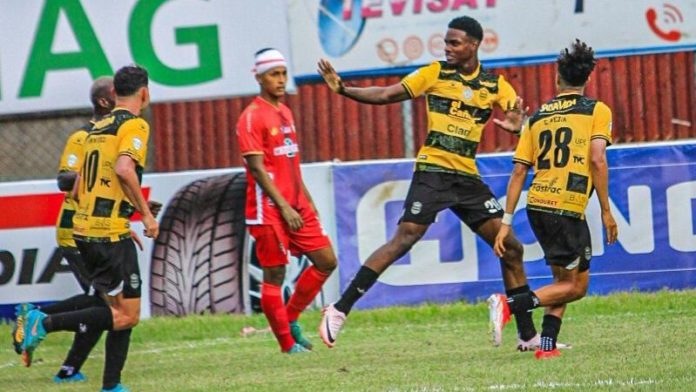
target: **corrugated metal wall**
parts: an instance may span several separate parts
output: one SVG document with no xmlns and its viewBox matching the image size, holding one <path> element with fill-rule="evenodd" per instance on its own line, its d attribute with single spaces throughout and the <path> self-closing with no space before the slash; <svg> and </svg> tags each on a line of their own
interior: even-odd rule
<svg viewBox="0 0 696 392">
<path fill-rule="evenodd" d="M 696 138 L 696 89 L 693 51 L 669 54 L 634 56 L 600 60 L 585 93 L 607 103 L 613 110 L 615 143 Z M 360 104 L 332 93 L 321 83 L 299 85 L 297 95 L 288 96 L 287 103 L 294 112 L 304 162 L 322 161 L 334 159 L 349 160 L 405 157 L 404 124 L 401 104 L 378 106 Z M 213 101 L 158 104 L 153 106 L 153 125 L 156 150 L 154 166 L 156 171 L 170 171 L 241 166 L 234 129 L 238 116 L 252 98 L 246 97 Z M 532 66 L 495 69 L 509 80 L 533 111 L 541 103 L 553 97 L 555 88 L 555 64 L 545 64 Z M 517 138 L 495 128 L 490 122 L 484 134 L 479 152 L 505 151 L 514 149 Z M 411 118 L 414 130 L 414 145 L 417 149 L 423 142 L 427 131 L 424 99 L 414 101 Z M 349 81 L 353 86 L 386 85 L 399 82 L 399 76 Z"/>
</svg>

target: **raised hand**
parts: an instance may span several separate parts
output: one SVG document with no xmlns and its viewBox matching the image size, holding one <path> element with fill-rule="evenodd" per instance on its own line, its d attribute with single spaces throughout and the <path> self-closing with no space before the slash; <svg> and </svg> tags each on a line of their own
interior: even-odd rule
<svg viewBox="0 0 696 392">
<path fill-rule="evenodd" d="M 511 133 L 518 134 L 521 130 L 525 120 L 526 120 L 529 107 L 522 108 L 524 103 L 522 97 L 517 97 L 514 103 L 508 105 L 505 112 L 505 116 L 504 120 L 494 118 L 493 121 L 497 126 Z"/>
<path fill-rule="evenodd" d="M 340 77 L 335 70 L 332 65 L 329 61 L 324 59 L 320 59 L 318 63 L 318 73 L 322 76 L 324 80 L 331 90 L 339 94 L 343 93 L 345 87 Z"/>
</svg>

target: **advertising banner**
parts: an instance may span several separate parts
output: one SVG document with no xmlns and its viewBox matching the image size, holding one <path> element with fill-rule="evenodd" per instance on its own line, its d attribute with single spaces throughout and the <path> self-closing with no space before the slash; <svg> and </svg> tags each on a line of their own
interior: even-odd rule
<svg viewBox="0 0 696 392">
<path fill-rule="evenodd" d="M 618 224 L 618 243 L 606 246 L 596 194 L 589 202 L 587 217 L 592 237 L 590 293 L 601 294 L 619 290 L 656 290 L 664 287 L 678 289 L 696 286 L 696 151 L 696 144 L 685 144 L 615 147 L 608 150 L 611 207 Z M 481 299 L 504 289 L 498 260 L 489 246 L 478 237 L 449 210 L 440 213 L 437 220 L 411 251 L 388 269 L 374 286 L 356 305 L 365 308 L 394 305 Z M 340 260 L 340 288 L 345 288 L 367 257 L 393 235 L 400 217 L 412 174 L 413 162 L 404 160 L 336 165 L 334 169 L 336 218 Z M 524 246 L 525 267 L 532 289 L 550 282 L 550 270 L 545 264 L 542 251 L 529 226 L 525 212 L 526 192 L 523 192 L 514 220 L 513 229 Z M 477 157 L 478 166 L 484 180 L 505 206 L 505 193 L 512 166 L 510 153 Z"/>
<path fill-rule="evenodd" d="M 83 108 L 89 107 L 88 92 L 93 78 L 112 74 L 122 66 L 136 62 L 149 70 L 151 95 L 155 102 L 199 99 L 254 94 L 259 90 L 252 73 L 254 53 L 261 48 L 274 47 L 290 56 L 286 0 L 184 0 L 120 1 L 98 0 L 28 0 L 24 1 L 0 0 L 0 115 L 15 113 Z"/>
<path fill-rule="evenodd" d="M 155 241 L 142 236 L 143 226 L 138 220 L 132 222 L 132 230 L 140 235 L 145 249 L 137 251 L 142 281 L 142 317 L 153 315 L 181 315 L 207 313 L 246 313 L 258 310 L 259 286 L 261 271 L 254 257 L 254 242 L 247 234 L 244 224 L 246 178 L 242 168 L 144 175 L 143 188 L 147 198 L 165 203 L 158 218 L 160 222 L 160 235 Z M 14 305 L 21 302 L 42 303 L 57 301 L 80 293 L 80 288 L 57 247 L 55 224 L 63 196 L 58 190 L 55 180 L 0 183 L 0 302 L 0 319 L 12 317 Z M 323 226 L 335 244 L 335 225 L 333 209 L 333 189 L 330 163 L 303 165 L 303 177 L 319 211 Z M 283 290 L 287 296 L 291 294 L 298 276 L 309 265 L 305 257 L 290 259 Z M 317 299 L 317 306 L 335 300 L 338 293 L 338 279 L 335 273 Z"/>
<path fill-rule="evenodd" d="M 316 76 L 316 63 L 319 58 L 329 58 L 338 71 L 346 75 L 380 74 L 398 72 L 444 58 L 444 37 L 449 21 L 457 16 L 467 15 L 477 19 L 484 27 L 484 37 L 479 50 L 479 57 L 490 66 L 520 65 L 553 60 L 562 48 L 567 47 L 576 37 L 586 41 L 603 57 L 631 54 L 691 50 L 696 49 L 696 1 L 632 0 L 541 0 L 532 2 L 512 0 L 291 0 L 289 10 L 293 54 L 296 76 Z"/>
</svg>

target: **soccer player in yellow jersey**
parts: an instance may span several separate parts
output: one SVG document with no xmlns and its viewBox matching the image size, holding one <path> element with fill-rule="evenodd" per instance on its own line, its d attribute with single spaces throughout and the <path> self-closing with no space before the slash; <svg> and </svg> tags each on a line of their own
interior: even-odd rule
<svg viewBox="0 0 696 392">
<path fill-rule="evenodd" d="M 94 121 L 109 113 L 113 109 L 114 103 L 113 83 L 111 77 L 103 77 L 96 80 L 92 85 L 90 91 L 90 98 L 93 105 L 93 116 L 90 121 L 71 134 L 64 148 L 60 161 L 57 181 L 59 189 L 66 193 L 56 222 L 57 242 L 68 265 L 85 293 L 55 303 L 41 306 L 40 310 L 47 314 L 58 313 L 79 308 L 85 304 L 89 307 L 94 298 L 88 297 L 90 285 L 84 265 L 73 238 L 73 218 L 77 205 L 72 196 L 72 189 L 78 173 L 82 164 L 82 147 L 89 131 Z M 70 351 L 59 372 L 53 379 L 57 382 L 73 382 L 86 380 L 79 370 L 101 335 L 100 330 L 98 333 L 84 334 L 76 334 Z M 17 319 L 13 333 L 13 342 L 17 353 L 22 355 L 23 330 L 22 326 L 28 312 L 37 307 L 32 304 L 25 303 L 17 305 L 16 312 Z M 30 366 L 32 357 L 25 355 L 22 360 L 26 366 Z"/>
<path fill-rule="evenodd" d="M 503 77 L 484 71 L 478 59 L 477 52 L 483 36 L 483 29 L 475 19 L 464 16 L 453 19 L 449 24 L 445 39 L 446 61 L 438 61 L 418 69 L 407 76 L 399 83 L 384 87 L 375 86 L 363 88 L 346 86 L 328 61 L 322 59 L 318 65 L 320 74 L 334 92 L 363 103 L 374 104 L 385 104 L 403 101 L 425 95 L 428 111 L 428 135 L 416 158 L 415 170 L 396 234 L 384 245 L 369 256 L 339 300 L 325 309 L 320 328 L 321 337 L 329 347 L 333 346 L 347 316 L 355 302 L 372 286 L 382 272 L 411 249 L 435 220 L 437 213 L 448 208 L 491 246 L 501 224 L 502 208 L 489 188 L 480 178 L 475 162 L 475 156 L 484 126 L 491 117 L 494 105 L 505 109 L 505 119 L 495 121 L 501 128 L 517 130 L 521 128 L 524 114 L 520 107 L 521 103 L 513 88 Z M 507 251 L 501 255 L 501 267 L 507 294 L 513 295 L 529 291 L 522 261 L 522 246 L 512 234 L 505 239 Z M 517 318 L 520 339 L 518 344 L 519 350 L 527 350 L 539 340 L 530 315 L 522 315 Z M 500 344 L 499 336 L 495 343 Z"/>
<path fill-rule="evenodd" d="M 59 189 L 65 193 L 65 197 L 61 207 L 56 225 L 57 242 L 62 251 L 64 256 L 83 289 L 87 292 L 90 286 L 83 264 L 73 237 L 73 217 L 77 208 L 77 203 L 72 196 L 73 187 L 79 171 L 82 165 L 84 142 L 95 121 L 110 113 L 114 106 L 113 81 L 111 77 L 101 77 L 94 82 L 90 90 L 90 97 L 93 107 L 93 116 L 91 120 L 73 133 L 69 137 L 60 160 L 59 171 L 57 179 Z"/>
<path fill-rule="evenodd" d="M 494 251 L 500 255 L 506 251 L 505 239 L 510 235 L 512 220 L 529 168 L 534 166 L 534 177 L 528 192 L 526 209 L 530 224 L 543 250 L 547 264 L 551 267 L 555 282 L 530 292 L 505 297 L 500 294 L 493 294 L 500 299 L 497 320 L 505 320 L 511 314 L 529 313 L 534 308 L 542 306 L 546 308 L 542 327 L 541 344 L 535 355 L 540 359 L 558 356 L 556 342 L 567 303 L 580 299 L 585 295 L 588 287 L 590 260 L 592 255 L 590 232 L 584 214 L 590 195 L 596 190 L 600 205 L 607 243 L 615 243 L 617 236 L 617 226 L 610 210 L 608 194 L 608 173 L 605 150 L 611 142 L 611 111 L 603 102 L 583 96 L 585 85 L 596 63 L 593 50 L 583 42 L 576 40 L 569 50 L 563 50 L 557 60 L 557 96 L 546 103 L 526 121 L 513 160 L 515 164 L 508 186 L 507 199 L 503 223 L 495 240 Z"/>
<path fill-rule="evenodd" d="M 72 220 L 78 203 L 72 198 L 72 189 L 82 164 L 84 142 L 94 122 L 111 112 L 114 106 L 115 98 L 113 90 L 113 81 L 111 77 L 103 77 L 95 80 L 90 90 L 90 97 L 93 107 L 93 117 L 89 122 L 75 132 L 69 137 L 60 160 L 59 173 L 57 178 L 59 189 L 66 194 L 56 223 L 57 239 L 58 244 L 73 273 L 85 292 L 81 294 L 53 304 L 41 306 L 40 310 L 46 314 L 50 314 L 79 309 L 85 302 L 89 307 L 95 298 L 89 297 L 90 285 L 88 275 L 84 263 L 73 238 L 73 224 Z M 75 333 L 74 340 L 66 358 L 53 379 L 56 383 L 69 382 L 77 382 L 87 380 L 81 372 L 81 367 L 87 359 L 89 354 L 102 335 L 102 331 L 90 331 L 90 333 Z"/>
<path fill-rule="evenodd" d="M 95 123 L 83 146 L 84 156 L 79 180 L 76 185 L 79 204 L 74 217 L 74 236 L 92 286 L 104 299 L 81 309 L 48 315 L 37 309 L 27 313 L 24 329 L 23 352 L 32 353 L 47 334 L 56 331 L 71 331 L 82 333 L 108 330 L 102 391 L 128 391 L 120 382 L 121 372 L 126 360 L 132 328 L 138 323 L 140 312 L 141 280 L 135 247 L 131 234 L 129 218 L 136 210 L 141 213 L 146 237 L 155 238 L 159 231 L 159 226 L 141 192 L 140 182 L 145 162 L 150 125 L 138 115 L 149 103 L 148 75 L 146 70 L 137 66 L 125 66 L 114 75 L 115 107 L 111 113 Z"/>
</svg>

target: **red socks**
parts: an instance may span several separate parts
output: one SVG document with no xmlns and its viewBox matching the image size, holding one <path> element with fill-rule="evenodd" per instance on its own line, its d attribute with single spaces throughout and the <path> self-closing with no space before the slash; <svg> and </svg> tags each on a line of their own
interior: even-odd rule
<svg viewBox="0 0 696 392">
<path fill-rule="evenodd" d="M 326 273 L 321 272 L 313 266 L 309 266 L 302 274 L 298 280 L 294 292 L 287 305 L 287 317 L 290 322 L 297 320 L 300 314 L 314 299 L 321 289 L 321 288 L 330 275 Z"/>
<path fill-rule="evenodd" d="M 281 287 L 266 283 L 262 283 L 261 294 L 261 307 L 280 345 L 283 352 L 287 352 L 296 343 L 291 335 L 290 330 L 287 311 L 284 305 L 282 294 Z"/>
</svg>

